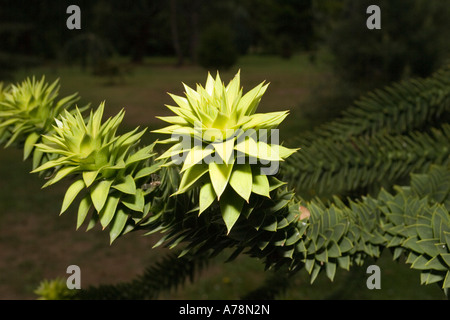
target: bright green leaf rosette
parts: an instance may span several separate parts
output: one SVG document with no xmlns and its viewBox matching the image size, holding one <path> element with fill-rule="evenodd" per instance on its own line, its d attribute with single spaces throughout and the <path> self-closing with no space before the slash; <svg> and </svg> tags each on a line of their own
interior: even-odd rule
<svg viewBox="0 0 450 320">
<path fill-rule="evenodd" d="M 0 143 L 5 143 L 5 148 L 13 144 L 24 146 L 24 160 L 33 155 L 33 169 L 46 160 L 40 152 L 34 152 L 34 144 L 39 142 L 42 134 L 47 133 L 52 130 L 53 119 L 57 117 L 60 113 L 71 108 L 79 98 L 76 93 L 56 101 L 59 89 L 59 79 L 50 84 L 45 81 L 45 76 L 39 82 L 33 77 L 32 79 L 28 78 L 21 83 L 4 88 L 0 87 Z"/>
<path fill-rule="evenodd" d="M 135 147 L 146 130 L 138 132 L 139 128 L 122 135 L 116 135 L 117 130 L 124 117 L 124 110 L 120 111 L 117 115 L 102 122 L 104 103 L 102 103 L 94 113 L 92 110 L 86 123 L 78 108 L 74 114 L 67 112 L 55 120 L 54 133 L 43 136 L 42 143 L 35 145 L 39 151 L 57 155 L 56 159 L 46 162 L 32 172 L 38 172 L 53 169 L 53 173 L 44 187 L 51 185 L 70 175 L 76 176 L 75 180 L 69 187 L 65 195 L 60 213 L 65 212 L 79 194 L 83 193 L 78 209 L 77 229 L 85 220 L 89 211 L 93 210 L 97 213 L 92 215 L 88 226 L 88 230 L 99 220 L 103 229 L 111 224 L 110 233 L 111 242 L 126 230 L 126 225 L 132 218 L 136 223 L 142 220 L 149 212 L 149 205 L 146 205 L 145 196 L 153 190 L 146 188 L 140 188 L 145 184 L 148 177 L 159 169 L 159 163 L 149 167 L 148 160 L 155 155 L 153 151 L 154 144 L 135 150 Z"/>
<path fill-rule="evenodd" d="M 270 192 L 283 184 L 272 175 L 267 173 L 272 165 L 282 161 L 296 151 L 272 142 L 278 136 L 277 127 L 288 114 L 288 111 L 265 113 L 255 113 L 260 101 L 268 86 L 263 82 L 245 94 L 240 85 L 240 73 L 239 71 L 226 87 L 218 72 L 215 80 L 209 73 L 205 87 L 198 84 L 195 90 L 184 84 L 186 98 L 170 94 L 177 106 L 166 106 L 177 116 L 157 117 L 172 125 L 153 132 L 171 135 L 171 138 L 160 142 L 174 144 L 159 159 L 170 159 L 166 165 L 180 165 L 182 177 L 178 189 L 173 195 L 181 194 L 198 187 L 199 191 L 199 215 L 210 208 L 214 203 L 218 203 L 223 219 L 229 232 L 240 216 L 245 203 L 249 203 L 252 194 L 270 198 Z"/>
</svg>

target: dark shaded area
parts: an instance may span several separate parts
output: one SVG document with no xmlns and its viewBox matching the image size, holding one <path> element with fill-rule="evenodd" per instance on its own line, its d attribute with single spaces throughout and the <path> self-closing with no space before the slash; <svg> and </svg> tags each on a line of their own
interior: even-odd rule
<svg viewBox="0 0 450 320">
<path fill-rule="evenodd" d="M 235 65 L 239 57 L 248 54 L 264 54 L 277 55 L 287 60 L 298 52 L 308 52 L 313 62 L 319 50 L 328 51 L 338 80 L 334 84 L 326 83 L 330 90 L 325 94 L 319 92 L 311 104 L 310 117 L 326 120 L 334 117 L 359 96 L 368 91 L 402 79 L 415 76 L 426 77 L 448 61 L 450 49 L 446 35 L 450 27 L 450 8 L 444 1 L 434 0 L 397 1 L 379 0 L 242 0 L 209 1 L 203 0 L 99 1 L 22 1 L 2 0 L 0 15 L 0 79 L 8 80 L 15 69 L 50 62 L 54 63 L 75 64 L 95 75 L 120 78 L 130 67 L 119 67 L 113 57 L 124 57 L 129 64 L 138 65 L 144 62 L 145 57 L 159 56 L 176 57 L 176 67 L 188 64 L 200 65 L 209 70 L 226 69 Z M 366 10 L 369 5 L 378 5 L 381 10 L 381 30 L 370 30 L 365 26 L 369 15 Z M 65 25 L 70 15 L 66 11 L 67 7 L 74 4 L 81 8 L 81 30 L 69 30 Z M 327 113 L 322 112 L 323 106 L 327 106 Z"/>
<path fill-rule="evenodd" d="M 292 55 L 295 50 L 310 48 L 314 38 L 311 0 L 297 1 L 286 1 L 272 0 L 256 1 L 252 0 L 244 1 L 231 0 L 225 1 L 188 0 L 117 1 L 42 1 L 36 2 L 3 0 L 0 13 L 0 38 L 2 45 L 1 52 L 10 55 L 21 55 L 41 61 L 65 58 L 64 63 L 77 61 L 85 66 L 107 57 L 112 53 L 127 57 L 134 63 L 141 63 L 146 56 L 177 56 L 179 65 L 188 62 L 197 64 L 200 47 L 208 44 L 208 37 L 214 25 L 219 25 L 228 33 L 233 46 L 240 55 L 252 52 L 277 53 L 287 57 Z M 66 26 L 66 20 L 71 15 L 66 13 L 67 6 L 77 4 L 81 10 L 81 30 L 69 30 Z M 216 51 L 216 55 L 219 60 L 228 52 Z"/>
</svg>

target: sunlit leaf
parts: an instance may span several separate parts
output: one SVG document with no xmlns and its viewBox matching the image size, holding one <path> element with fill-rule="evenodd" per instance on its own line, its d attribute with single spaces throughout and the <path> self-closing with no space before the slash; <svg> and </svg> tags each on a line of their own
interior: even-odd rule
<svg viewBox="0 0 450 320">
<path fill-rule="evenodd" d="M 134 180 L 132 176 L 130 175 L 126 175 L 128 176 L 124 177 L 122 182 L 118 184 L 113 185 L 112 187 L 124 193 L 129 194 L 134 194 L 136 191 L 136 185 Z"/>
<path fill-rule="evenodd" d="M 66 211 L 71 204 L 79 193 L 79 192 L 85 188 L 85 184 L 83 180 L 81 179 L 80 179 L 71 184 L 71 185 L 67 190 L 65 194 L 62 206 L 60 213 L 61 214 Z"/>
<path fill-rule="evenodd" d="M 80 202 L 78 209 L 77 216 L 77 224 L 76 229 L 80 229 L 78 228 L 82 225 L 85 220 L 88 213 L 92 205 L 92 203 L 91 199 L 89 195 L 86 195 Z"/>
<path fill-rule="evenodd" d="M 136 189 L 136 190 L 135 194 L 124 197 L 121 201 L 125 206 L 134 211 L 141 212 L 143 212 L 145 204 L 144 193 L 142 189 Z"/>
<path fill-rule="evenodd" d="M 269 197 L 269 192 L 270 190 L 269 183 L 268 179 L 266 175 L 254 175 L 253 177 L 252 192 L 268 197 Z"/>
<path fill-rule="evenodd" d="M 224 194 L 220 202 L 220 208 L 223 219 L 227 228 L 227 233 L 229 233 L 236 222 L 240 216 L 242 208 L 245 200 L 240 197 L 229 188 Z"/>
<path fill-rule="evenodd" d="M 230 184 L 235 191 L 244 199 L 248 202 L 252 191 L 253 180 L 251 167 L 250 164 L 235 164 L 230 177 Z"/>
<path fill-rule="evenodd" d="M 182 177 L 181 180 L 179 188 L 175 194 L 179 194 L 184 192 L 188 190 L 194 183 L 208 171 L 208 166 L 204 164 L 199 164 L 193 166 L 189 168 L 184 172 Z"/>
<path fill-rule="evenodd" d="M 99 216 L 100 222 L 104 230 L 105 227 L 106 228 L 114 217 L 120 198 L 119 196 L 115 195 L 109 195 L 106 202 L 101 211 L 99 211 Z"/>
<path fill-rule="evenodd" d="M 128 215 L 124 210 L 120 209 L 118 210 L 117 210 L 113 220 L 111 223 L 110 233 L 110 244 L 112 244 L 115 239 L 117 239 L 122 232 L 125 226 L 128 219 Z"/>
<path fill-rule="evenodd" d="M 94 186 L 92 187 L 90 192 L 92 201 L 97 211 L 100 212 L 105 204 L 106 201 L 108 197 L 109 192 L 112 182 L 111 180 L 104 180 L 106 181 L 101 181 Z"/>
<path fill-rule="evenodd" d="M 216 197 L 212 184 L 208 182 L 201 187 L 199 197 L 199 215 L 207 209 L 212 204 Z"/>
<path fill-rule="evenodd" d="M 219 200 L 228 183 L 233 167 L 233 163 L 227 164 L 218 164 L 212 161 L 209 165 L 209 171 L 210 179 L 212 183 L 214 190 Z"/>
<path fill-rule="evenodd" d="M 24 154 L 23 159 L 26 160 L 30 155 L 34 147 L 34 145 L 38 140 L 40 137 L 40 135 L 35 132 L 31 132 L 33 133 L 29 134 L 25 141 L 24 146 Z"/>
</svg>

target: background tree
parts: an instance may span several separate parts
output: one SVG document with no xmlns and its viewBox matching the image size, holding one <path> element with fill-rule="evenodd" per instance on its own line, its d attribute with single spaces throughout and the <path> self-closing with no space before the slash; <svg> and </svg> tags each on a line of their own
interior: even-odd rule
<svg viewBox="0 0 450 320">
<path fill-rule="evenodd" d="M 198 60 L 200 65 L 209 70 L 215 70 L 228 69 L 235 64 L 238 58 L 238 54 L 233 37 L 230 29 L 218 24 L 217 25 L 211 26 L 205 31 L 203 32 L 198 50 Z"/>
<path fill-rule="evenodd" d="M 341 79 L 348 82 L 362 92 L 411 76 L 427 77 L 441 66 L 448 57 L 449 44 L 443 31 L 450 29 L 449 14 L 449 7 L 440 1 L 424 1 L 420 0 L 412 2 L 403 0 L 397 1 L 357 1 L 349 0 L 343 2 L 339 18 L 333 22 L 328 30 L 327 42 L 335 60 L 335 68 Z M 381 30 L 370 30 L 365 27 L 368 15 L 364 14 L 367 7 L 372 4 L 377 4 L 381 9 Z"/>
<path fill-rule="evenodd" d="M 329 53 L 329 57 L 334 69 L 331 78 L 327 78 L 323 84 L 319 84 L 309 112 L 311 119 L 326 121 L 338 116 L 350 104 L 367 91 L 385 86 L 397 81 L 417 76 L 426 77 L 444 65 L 449 58 L 449 44 L 443 31 L 449 29 L 450 8 L 440 1 L 383 1 L 365 1 L 341 0 L 339 1 L 314 1 L 313 6 L 314 23 L 319 49 Z M 367 6 L 374 4 L 381 8 L 381 30 L 369 30 L 366 26 L 366 20 L 369 16 L 366 12 Z M 334 85 L 329 84 L 334 78 Z"/>
</svg>

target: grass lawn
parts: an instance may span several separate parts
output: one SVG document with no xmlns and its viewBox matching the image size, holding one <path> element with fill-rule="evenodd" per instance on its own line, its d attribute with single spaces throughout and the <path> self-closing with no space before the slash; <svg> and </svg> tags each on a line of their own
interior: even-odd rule
<svg viewBox="0 0 450 320">
<path fill-rule="evenodd" d="M 80 105 L 91 103 L 91 107 L 97 107 L 102 100 L 106 102 L 106 114 L 113 115 L 123 108 L 127 111 L 124 122 L 130 126 L 146 126 L 150 128 L 159 127 L 165 124 L 154 116 L 161 116 L 170 115 L 170 111 L 164 106 L 175 104 L 167 93 L 183 95 L 184 89 L 182 83 L 195 88 L 196 83 L 205 84 L 207 76 L 207 70 L 196 66 L 174 67 L 174 62 L 170 59 L 152 58 L 145 61 L 143 65 L 130 67 L 130 73 L 126 73 L 122 82 L 118 79 L 94 77 L 87 72 L 82 72 L 79 67 L 44 67 L 21 71 L 16 74 L 16 80 L 20 81 L 26 77 L 34 75 L 39 78 L 44 74 L 49 82 L 59 78 L 61 84 L 60 95 L 67 95 L 78 92 L 81 97 Z M 258 111 L 263 112 L 291 110 L 291 116 L 287 118 L 283 124 L 284 129 L 294 127 L 296 131 L 306 129 L 309 125 L 309 120 L 302 119 L 303 110 L 308 109 L 308 102 L 311 98 L 311 92 L 321 82 L 330 77 L 325 63 L 320 62 L 313 66 L 307 55 L 298 55 L 289 60 L 284 60 L 278 57 L 262 56 L 243 57 L 235 67 L 220 74 L 223 81 L 227 84 L 237 72 L 241 70 L 241 83 L 246 92 L 263 81 L 270 82 L 269 87 L 262 100 Z M 113 85 L 107 83 L 111 80 L 116 80 Z M 211 75 L 215 76 L 215 71 L 211 71 Z"/>
<path fill-rule="evenodd" d="M 21 151 L 11 148 L 0 151 L 0 265 L 0 299 L 35 299 L 34 291 L 41 280 L 45 278 L 67 277 L 66 270 L 69 265 L 75 264 L 81 267 L 82 288 L 91 285 L 116 283 L 130 280 L 142 272 L 147 265 L 168 251 L 164 248 L 150 249 L 157 239 L 132 233 L 119 239 L 110 247 L 107 233 L 97 228 L 85 233 L 83 228 L 75 231 L 76 219 L 75 212 L 69 211 L 62 216 L 58 216 L 66 185 L 60 184 L 41 191 L 42 180 L 39 176 L 29 174 L 31 164 L 22 161 Z M 95 108 L 101 101 L 106 100 L 106 114 L 113 115 L 125 107 L 124 130 L 138 126 L 154 129 L 165 125 L 154 116 L 170 114 L 164 104 L 173 104 L 167 93 L 183 94 L 182 81 L 191 87 L 200 82 L 205 84 L 207 72 L 199 67 L 189 66 L 174 68 L 172 59 L 152 58 L 140 66 L 134 66 L 122 82 L 107 84 L 108 79 L 94 77 L 76 67 L 42 67 L 21 71 L 16 74 L 17 82 L 32 74 L 39 78 L 45 73 L 48 82 L 60 77 L 61 85 L 60 94 L 64 96 L 77 91 L 82 98 L 79 105 L 90 103 Z M 227 83 L 240 68 L 243 90 L 248 90 L 264 80 L 271 83 L 260 105 L 260 112 L 291 109 L 291 114 L 280 128 L 281 137 L 286 140 L 310 127 L 312 123 L 307 114 L 318 88 L 325 82 L 332 84 L 331 72 L 325 61 L 321 60 L 316 64 L 312 64 L 307 55 L 298 55 L 289 60 L 266 56 L 242 58 L 236 67 L 220 75 Z M 441 299 L 443 295 L 437 286 L 420 286 L 418 272 L 411 271 L 407 265 L 393 262 L 387 251 L 377 263 L 381 268 L 382 290 L 368 290 L 365 284 L 367 277 L 364 267 L 354 269 L 350 272 L 339 271 L 333 284 L 324 275 L 319 277 L 314 285 L 309 285 L 309 277 L 303 270 L 293 279 L 292 284 L 281 299 Z M 224 264 L 220 256 L 192 282 L 172 292 L 162 294 L 161 299 L 237 299 L 259 286 L 267 274 L 259 261 L 241 255 L 237 261 Z M 144 137 L 145 142 L 151 142 L 158 137 L 148 132 Z"/>
</svg>

